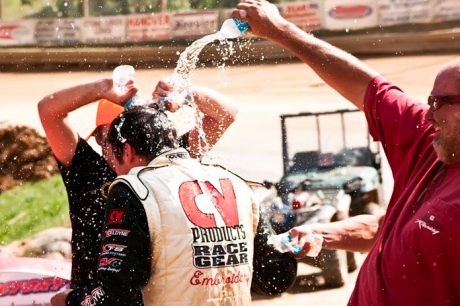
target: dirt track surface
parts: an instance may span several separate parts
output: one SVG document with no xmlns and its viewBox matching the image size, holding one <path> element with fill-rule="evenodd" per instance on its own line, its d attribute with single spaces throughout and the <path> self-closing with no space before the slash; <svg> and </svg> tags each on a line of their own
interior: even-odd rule
<svg viewBox="0 0 460 306">
<path fill-rule="evenodd" d="M 241 109 L 236 121 L 213 150 L 210 157 L 214 162 L 218 162 L 248 179 L 261 181 L 265 179 L 275 181 L 282 176 L 281 139 L 279 114 L 309 111 L 318 111 L 351 108 L 351 104 L 346 101 L 322 82 L 308 67 L 301 63 L 293 62 L 265 65 L 230 67 L 221 70 L 214 67 L 198 69 L 193 77 L 193 81 L 216 89 L 232 97 Z M 29 126 L 43 133 L 38 117 L 36 104 L 45 95 L 66 87 L 111 75 L 111 71 L 91 72 L 69 72 L 50 73 L 2 73 L 2 81 L 0 85 L 0 121 Z M 397 84 L 408 93 L 422 101 L 429 95 L 435 76 L 441 67 L 459 55 L 442 55 L 438 56 L 402 56 L 387 58 L 365 59 L 366 63 Z M 357 272 L 352 272 L 348 286 L 335 289 L 313 290 L 300 286 L 296 287 L 301 293 L 287 293 L 271 299 L 254 299 L 254 305 L 311 305 L 332 306 L 345 305 L 351 292 Z M 171 74 L 172 69 L 157 69 L 155 70 L 137 70 L 136 80 L 141 89 L 141 95 L 148 96 L 159 78 Z M 72 114 L 71 119 L 83 136 L 93 128 L 95 105 L 91 105 Z M 388 168 L 383 164 L 385 198 L 388 199 L 393 184 Z M 184 130 L 194 122 L 183 113 L 175 113 L 173 117 L 177 121 L 180 129 Z M 300 132 L 306 133 L 303 141 L 312 142 L 313 132 L 308 129 Z M 360 130 L 366 127 L 358 126 Z"/>
</svg>

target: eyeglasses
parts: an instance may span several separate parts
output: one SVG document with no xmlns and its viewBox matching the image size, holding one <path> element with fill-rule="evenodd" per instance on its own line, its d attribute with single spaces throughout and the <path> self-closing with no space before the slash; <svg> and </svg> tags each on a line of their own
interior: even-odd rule
<svg viewBox="0 0 460 306">
<path fill-rule="evenodd" d="M 431 110 L 435 111 L 441 108 L 443 104 L 448 104 L 450 105 L 460 103 L 460 95 L 444 96 L 436 96 L 430 95 L 428 98 L 428 105 L 433 109 Z"/>
</svg>

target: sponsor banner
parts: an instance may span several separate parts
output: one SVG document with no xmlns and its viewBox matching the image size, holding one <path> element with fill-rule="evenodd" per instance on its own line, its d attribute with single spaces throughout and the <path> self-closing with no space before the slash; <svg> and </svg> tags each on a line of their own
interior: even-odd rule
<svg viewBox="0 0 460 306">
<path fill-rule="evenodd" d="M 35 33 L 35 37 L 37 44 L 42 45 L 48 45 L 52 46 L 61 45 L 73 45 L 77 44 L 80 40 L 80 30 L 78 24 L 78 19 L 70 18 L 64 19 L 37 19 L 36 22 Z"/>
<path fill-rule="evenodd" d="M 378 24 L 382 26 L 417 23 L 422 23 L 431 22 L 433 15 L 433 8 L 435 0 L 379 0 L 379 7 L 380 15 Z"/>
<path fill-rule="evenodd" d="M 81 42 L 86 43 L 121 43 L 125 42 L 126 34 L 126 16 L 108 16 L 106 17 L 93 17 L 83 18 L 79 19 L 79 23 L 81 31 Z"/>
<path fill-rule="evenodd" d="M 278 4 L 278 8 L 282 16 L 287 20 L 291 22 L 301 29 L 305 31 L 317 30 L 322 27 L 321 13 L 321 9 L 322 1 L 309 1 L 307 2 L 296 2 L 284 3 Z"/>
<path fill-rule="evenodd" d="M 35 20 L 22 20 L 24 21 L 8 22 L 0 22 L 0 46 L 26 45 L 31 45 L 36 43 L 34 34 L 35 30 Z"/>
<path fill-rule="evenodd" d="M 375 27 L 377 26 L 378 15 L 377 6 L 377 1 L 369 0 L 324 0 L 323 23 L 323 28 L 333 30 L 357 29 Z"/>
<path fill-rule="evenodd" d="M 168 13 L 151 13 L 153 14 L 137 15 L 132 15 L 128 16 L 127 29 L 127 41 L 133 42 L 146 41 L 151 41 L 166 40 L 170 39 L 172 35 L 171 30 L 171 23 L 172 15 Z"/>
<path fill-rule="evenodd" d="M 52 296 L 63 290 L 68 289 L 70 284 L 71 264 L 69 261 L 62 261 L 37 258 L 2 258 L 0 262 L 0 306 L 13 305 L 22 306 L 45 305 L 50 305 L 49 302 Z"/>
<path fill-rule="evenodd" d="M 220 24 L 222 24 L 224 20 L 231 18 L 231 15 L 234 9 L 232 8 L 230 9 L 224 9 L 220 10 Z"/>
<path fill-rule="evenodd" d="M 433 11 L 433 17 L 432 21 L 438 22 L 456 20 L 460 20 L 460 1 L 458 0 L 436 0 L 434 4 Z"/>
<path fill-rule="evenodd" d="M 172 29 L 172 33 L 174 38 L 190 38 L 201 37 L 210 34 L 215 33 L 218 29 L 218 11 L 202 11 L 204 12 L 188 13 L 181 13 L 173 15 Z"/>
</svg>

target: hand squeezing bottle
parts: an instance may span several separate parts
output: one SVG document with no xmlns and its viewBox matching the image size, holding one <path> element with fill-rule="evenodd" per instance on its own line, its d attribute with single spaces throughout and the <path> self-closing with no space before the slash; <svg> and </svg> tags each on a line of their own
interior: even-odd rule
<svg viewBox="0 0 460 306">
<path fill-rule="evenodd" d="M 283 234 L 273 235 L 269 236 L 267 243 L 274 246 L 274 248 L 281 252 L 291 252 L 295 255 L 300 253 L 305 243 L 309 243 L 311 248 L 309 252 L 305 255 L 311 257 L 316 257 L 322 249 L 323 237 L 318 234 L 311 234 L 303 236 L 300 240 L 298 244 L 292 244 L 291 239 L 291 233 L 281 233 Z"/>
<path fill-rule="evenodd" d="M 125 94 L 128 90 L 126 86 L 127 82 L 132 79 L 135 73 L 134 67 L 130 65 L 121 65 L 116 67 L 113 71 L 113 86 L 115 91 L 119 94 Z M 127 109 L 132 106 L 137 105 L 141 105 L 147 103 L 139 95 L 137 92 L 134 96 L 125 103 L 124 108 Z"/>
<path fill-rule="evenodd" d="M 246 22 L 239 20 L 235 18 L 229 18 L 224 21 L 219 32 L 225 39 L 229 39 L 236 38 L 240 36 L 249 28 L 249 24 Z"/>
</svg>

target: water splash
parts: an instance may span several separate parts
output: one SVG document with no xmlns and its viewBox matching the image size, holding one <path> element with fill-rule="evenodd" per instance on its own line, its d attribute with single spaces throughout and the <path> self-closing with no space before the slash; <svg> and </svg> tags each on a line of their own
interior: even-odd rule
<svg viewBox="0 0 460 306">
<path fill-rule="evenodd" d="M 195 41 L 189 46 L 181 53 L 175 69 L 174 74 L 179 76 L 186 81 L 190 81 L 191 76 L 196 69 L 197 64 L 199 57 L 199 55 L 204 47 L 209 44 L 217 40 L 221 41 L 225 40 L 225 36 L 219 31 L 213 34 L 207 35 Z"/>
<path fill-rule="evenodd" d="M 204 47 L 211 43 L 218 41 L 229 44 L 230 48 L 218 48 L 218 52 L 222 54 L 226 59 L 235 52 L 232 46 L 232 42 L 227 40 L 224 34 L 220 31 L 207 35 L 195 41 L 181 53 L 175 69 L 170 79 L 175 91 L 168 95 L 168 98 L 177 101 L 184 101 L 184 104 L 193 108 L 194 116 L 199 139 L 199 148 L 198 148 L 200 155 L 204 157 L 209 151 L 209 145 L 206 139 L 202 126 L 203 115 L 197 108 L 193 100 L 191 78 L 196 69 L 200 54 Z"/>
</svg>

